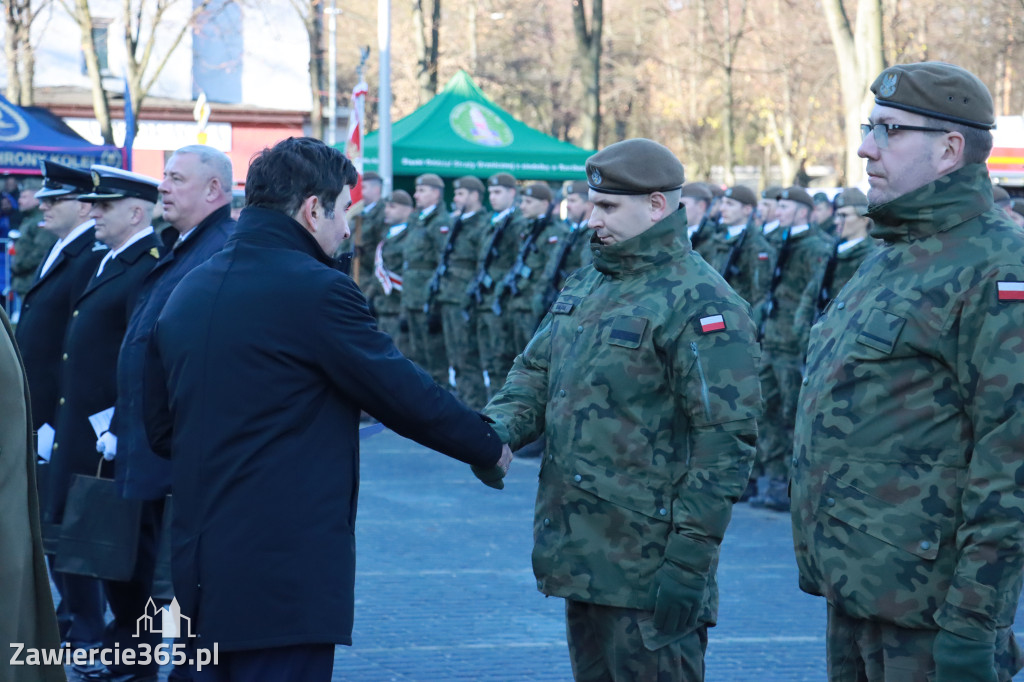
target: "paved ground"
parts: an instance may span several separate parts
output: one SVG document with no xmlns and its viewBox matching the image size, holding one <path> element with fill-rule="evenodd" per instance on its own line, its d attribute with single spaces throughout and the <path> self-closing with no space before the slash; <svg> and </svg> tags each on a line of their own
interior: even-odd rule
<svg viewBox="0 0 1024 682">
<path fill-rule="evenodd" d="M 571 680 L 563 622 L 564 602 L 537 593 L 530 565 L 532 516 L 539 460 L 515 460 L 504 491 L 488 489 L 472 477 L 469 468 L 386 431 L 364 441 L 357 541 L 356 613 L 352 647 L 337 647 L 333 679 L 337 682 L 444 682 L 449 680 L 512 681 Z M 720 624 L 710 632 L 706 678 L 712 682 L 824 680 L 824 603 L 797 590 L 788 516 L 737 504 L 723 549 L 719 570 L 721 599 Z"/>
</svg>

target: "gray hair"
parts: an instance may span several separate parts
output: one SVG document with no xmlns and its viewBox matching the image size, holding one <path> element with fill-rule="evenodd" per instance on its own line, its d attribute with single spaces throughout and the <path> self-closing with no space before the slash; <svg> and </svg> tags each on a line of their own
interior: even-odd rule
<svg viewBox="0 0 1024 682">
<path fill-rule="evenodd" d="M 213 176 L 219 180 L 223 191 L 230 194 L 233 184 L 232 162 L 226 154 L 212 147 L 205 145 L 196 144 L 182 147 L 176 150 L 172 156 L 183 154 L 195 154 L 199 159 L 200 163 L 209 168 Z"/>
</svg>

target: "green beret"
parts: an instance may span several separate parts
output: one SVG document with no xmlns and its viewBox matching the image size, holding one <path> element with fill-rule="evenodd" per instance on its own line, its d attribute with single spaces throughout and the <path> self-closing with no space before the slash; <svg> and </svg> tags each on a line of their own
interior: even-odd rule
<svg viewBox="0 0 1024 682">
<path fill-rule="evenodd" d="M 374 181 L 379 182 L 383 182 L 382 178 L 377 172 L 371 171 L 366 171 L 362 176 L 363 183 L 364 182 Z"/>
<path fill-rule="evenodd" d="M 804 204 L 810 208 L 813 208 L 813 200 L 809 194 L 802 188 L 795 186 L 782 190 L 779 196 L 779 200 L 789 200 Z"/>
<path fill-rule="evenodd" d="M 588 158 L 586 162 L 586 172 L 590 188 L 604 194 L 640 195 L 678 190 L 684 183 L 684 169 L 682 164 L 667 147 L 646 138 L 634 138 L 612 144 Z"/>
<path fill-rule="evenodd" d="M 876 104 L 895 108 L 984 130 L 995 128 L 994 106 L 990 92 L 981 80 L 964 68 L 941 62 L 922 62 L 893 66 L 883 71 L 872 84 L 870 89 L 875 95 Z"/>
<path fill-rule="evenodd" d="M 521 194 L 543 201 L 551 202 L 553 196 L 548 184 L 537 182 L 539 183 L 533 183 L 524 188 Z"/>
<path fill-rule="evenodd" d="M 725 190 L 724 197 L 729 198 L 749 206 L 756 206 L 757 202 L 757 198 L 752 189 L 742 185 L 736 185 Z"/>
<path fill-rule="evenodd" d="M 515 189 L 517 188 L 516 180 L 515 177 L 508 173 L 498 173 L 491 176 L 488 180 L 488 186 L 500 186 Z"/>
<path fill-rule="evenodd" d="M 867 210 L 869 202 L 865 194 L 859 188 L 846 188 L 835 197 L 834 203 L 836 210 L 847 206 L 851 206 L 855 208 L 858 215 L 864 215 Z"/>
<path fill-rule="evenodd" d="M 486 189 L 482 181 L 474 176 L 464 176 L 454 180 L 454 189 L 465 189 L 471 191 L 476 191 L 483 195 Z"/>
<path fill-rule="evenodd" d="M 681 196 L 693 198 L 709 202 L 714 197 L 708 186 L 700 182 L 691 182 L 683 185 L 681 191 Z"/>
<path fill-rule="evenodd" d="M 391 196 L 387 197 L 386 203 L 389 203 L 413 207 L 413 201 L 410 195 L 404 190 L 399 189 L 394 191 Z"/>
<path fill-rule="evenodd" d="M 573 194 L 581 195 L 585 200 L 589 195 L 589 186 L 587 182 L 583 180 L 579 180 L 577 181 L 573 181 L 566 192 L 566 196 Z"/>
<path fill-rule="evenodd" d="M 431 173 L 421 175 L 416 178 L 415 183 L 416 186 L 424 185 L 437 188 L 443 191 L 445 187 L 444 181 L 438 175 Z"/>
<path fill-rule="evenodd" d="M 993 195 L 993 199 L 995 203 L 1006 202 L 1010 201 L 1011 197 L 1007 190 L 1002 187 L 998 185 L 993 185 L 992 188 Z"/>
<path fill-rule="evenodd" d="M 763 199 L 774 200 L 778 200 L 784 188 L 777 186 L 770 186 L 761 192 L 761 196 Z"/>
<path fill-rule="evenodd" d="M 813 195 L 812 199 L 814 204 L 824 203 L 831 204 L 832 202 L 827 194 L 823 192 L 818 192 Z"/>
</svg>

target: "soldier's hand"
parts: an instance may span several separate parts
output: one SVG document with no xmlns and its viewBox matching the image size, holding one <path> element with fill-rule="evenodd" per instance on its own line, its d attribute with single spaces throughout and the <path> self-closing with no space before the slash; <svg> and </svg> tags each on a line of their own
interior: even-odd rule
<svg viewBox="0 0 1024 682">
<path fill-rule="evenodd" d="M 703 607 L 707 579 L 671 561 L 665 561 L 655 574 L 654 583 L 655 596 L 654 625 L 661 632 L 667 634 L 682 633 L 692 630 Z"/>
<path fill-rule="evenodd" d="M 971 640 L 952 633 L 946 630 L 940 629 L 933 642 L 933 655 L 935 663 L 935 682 L 998 682 L 995 666 L 995 643 Z"/>
<path fill-rule="evenodd" d="M 500 490 L 504 488 L 504 484 L 503 480 L 511 464 L 513 457 L 512 451 L 507 444 L 503 446 L 501 456 L 496 464 L 490 467 L 483 467 L 471 466 L 472 470 L 475 476 L 487 486 Z"/>
</svg>

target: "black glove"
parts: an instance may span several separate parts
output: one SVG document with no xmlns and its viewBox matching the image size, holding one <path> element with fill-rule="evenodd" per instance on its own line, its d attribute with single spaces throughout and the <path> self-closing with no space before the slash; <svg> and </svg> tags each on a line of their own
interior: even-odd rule
<svg viewBox="0 0 1024 682">
<path fill-rule="evenodd" d="M 702 610 L 707 579 L 676 563 L 666 560 L 655 574 L 654 581 L 655 598 L 654 625 L 661 632 L 667 634 L 684 633 L 693 629 Z"/>
<path fill-rule="evenodd" d="M 490 487 L 500 490 L 504 489 L 504 481 L 505 473 L 500 466 L 496 465 L 489 467 L 480 467 L 473 465 L 471 467 L 474 474 L 481 482 Z"/>
<path fill-rule="evenodd" d="M 972 640 L 952 633 L 946 630 L 940 629 L 933 642 L 933 656 L 935 663 L 935 682 L 997 682 L 998 678 L 995 668 L 995 643 Z"/>
</svg>

